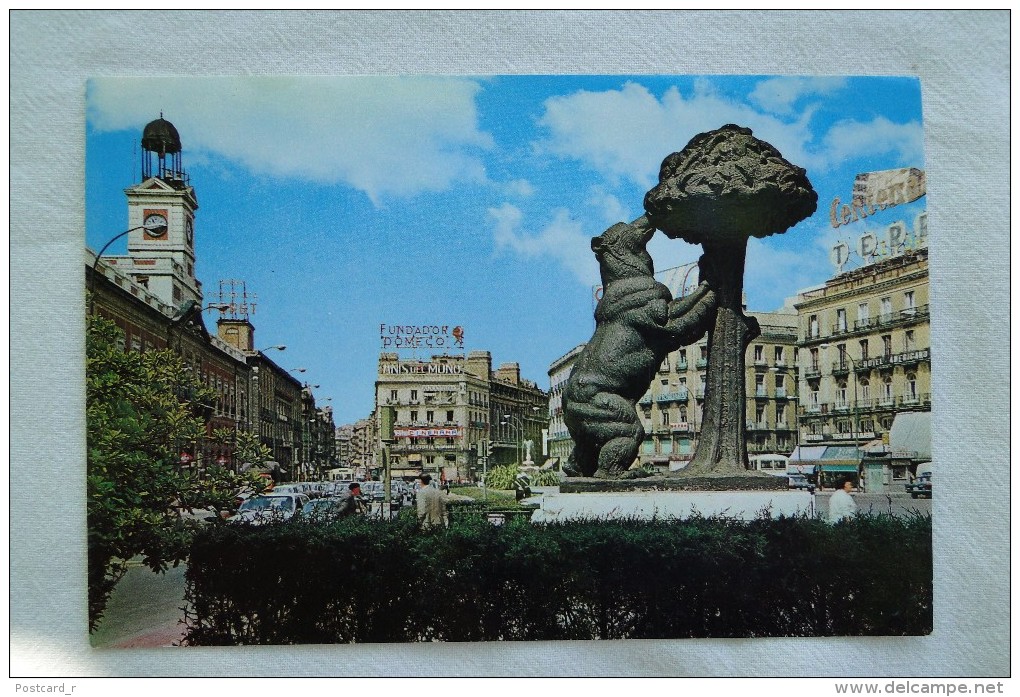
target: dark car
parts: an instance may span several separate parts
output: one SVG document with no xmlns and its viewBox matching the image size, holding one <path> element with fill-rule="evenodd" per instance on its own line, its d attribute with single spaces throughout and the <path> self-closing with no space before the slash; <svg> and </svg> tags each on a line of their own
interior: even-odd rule
<svg viewBox="0 0 1020 697">
<path fill-rule="evenodd" d="M 789 489 L 814 491 L 815 486 L 804 474 L 790 474 L 788 477 L 788 487 Z"/>
<path fill-rule="evenodd" d="M 932 472 L 927 472 L 921 474 L 913 481 L 905 485 L 906 491 L 915 499 L 921 497 L 932 498 Z"/>
</svg>

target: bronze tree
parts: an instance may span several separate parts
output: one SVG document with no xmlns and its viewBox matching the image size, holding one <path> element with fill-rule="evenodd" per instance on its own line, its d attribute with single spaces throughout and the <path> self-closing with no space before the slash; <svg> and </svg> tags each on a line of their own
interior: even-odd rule
<svg viewBox="0 0 1020 697">
<path fill-rule="evenodd" d="M 757 322 L 742 312 L 743 277 L 747 239 L 751 236 L 762 237 L 783 232 L 815 212 L 818 200 L 804 169 L 791 164 L 770 144 L 754 137 L 750 129 L 731 124 L 694 137 L 682 151 L 669 155 L 662 163 L 658 184 L 645 195 L 644 206 L 650 222 L 669 236 L 703 246 L 702 277 L 716 293 L 717 307 L 708 342 L 709 354 L 706 379 L 704 415 L 699 443 L 686 472 L 695 474 L 740 472 L 747 468 L 745 436 L 745 351 L 750 342 L 760 334 Z"/>
</svg>

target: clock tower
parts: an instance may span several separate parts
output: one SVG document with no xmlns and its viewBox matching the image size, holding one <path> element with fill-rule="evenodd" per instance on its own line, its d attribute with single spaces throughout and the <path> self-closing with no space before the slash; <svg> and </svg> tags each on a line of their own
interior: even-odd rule
<svg viewBox="0 0 1020 697">
<path fill-rule="evenodd" d="M 177 129 L 161 117 L 145 126 L 142 137 L 142 161 L 141 182 L 125 190 L 128 206 L 128 228 L 137 228 L 128 234 L 128 257 L 116 260 L 118 267 L 164 302 L 178 309 L 190 301 L 202 304 L 202 287 L 195 275 L 194 220 L 198 202 L 181 161 L 182 146 Z"/>
</svg>

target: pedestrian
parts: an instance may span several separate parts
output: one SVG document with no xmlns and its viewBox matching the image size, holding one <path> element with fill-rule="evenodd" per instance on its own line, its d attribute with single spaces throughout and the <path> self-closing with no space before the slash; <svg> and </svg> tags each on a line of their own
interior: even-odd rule
<svg viewBox="0 0 1020 697">
<path fill-rule="evenodd" d="M 419 524 L 424 528 L 438 527 L 447 525 L 446 514 L 446 505 L 447 493 L 438 488 L 431 486 L 432 477 L 426 473 L 422 473 L 418 479 L 420 484 L 417 496 L 417 516 Z"/>
<path fill-rule="evenodd" d="M 351 482 L 348 486 L 348 493 L 342 497 L 338 513 L 339 517 L 345 517 L 351 515 L 365 515 L 365 508 L 361 498 L 361 492 L 360 483 L 356 482 Z"/>
<path fill-rule="evenodd" d="M 828 519 L 830 523 L 835 523 L 841 520 L 853 517 L 857 511 L 857 505 L 850 494 L 853 488 L 853 480 L 848 477 L 841 481 L 840 485 L 834 492 L 829 501 Z"/>
</svg>

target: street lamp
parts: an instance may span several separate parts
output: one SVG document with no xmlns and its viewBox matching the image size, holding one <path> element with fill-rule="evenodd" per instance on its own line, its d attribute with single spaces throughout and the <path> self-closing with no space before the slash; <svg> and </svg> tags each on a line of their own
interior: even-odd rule
<svg viewBox="0 0 1020 697">
<path fill-rule="evenodd" d="M 302 367 L 297 367 L 299 368 L 294 368 L 288 369 L 288 373 L 289 372 L 303 373 L 306 372 L 306 368 Z"/>
<path fill-rule="evenodd" d="M 523 425 L 520 419 L 510 414 L 504 414 L 502 423 L 509 426 L 517 432 L 518 436 L 515 445 L 515 453 L 519 465 L 521 461 L 521 450 L 524 430 L 523 429 Z"/>
<path fill-rule="evenodd" d="M 286 350 L 287 346 L 285 345 L 275 345 L 260 349 L 255 352 L 262 353 L 269 350 L 277 350 L 282 351 Z"/>
<path fill-rule="evenodd" d="M 850 356 L 848 351 L 845 349 L 840 352 L 840 357 L 849 359 L 852 367 L 851 372 L 851 377 L 853 384 L 853 416 L 851 424 L 851 438 L 859 453 L 858 436 L 860 430 L 858 404 L 857 383 L 858 365 L 855 360 Z M 828 349 L 831 345 L 827 343 L 823 343 L 818 346 L 823 349 Z M 858 459 L 858 478 L 860 474 L 860 456 Z"/>
<path fill-rule="evenodd" d="M 92 314 L 94 306 L 94 293 L 95 277 L 97 273 L 97 267 L 100 259 L 112 243 L 134 231 L 141 230 L 145 230 L 150 233 L 155 237 L 161 236 L 169 229 L 165 223 L 164 225 L 144 225 L 133 227 L 118 234 L 106 242 L 97 255 L 92 264 L 92 275 L 90 279 L 89 290 L 90 298 L 89 309 L 89 313 Z"/>
</svg>

